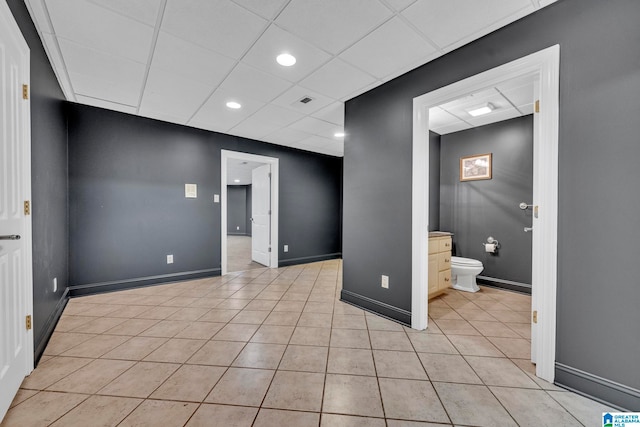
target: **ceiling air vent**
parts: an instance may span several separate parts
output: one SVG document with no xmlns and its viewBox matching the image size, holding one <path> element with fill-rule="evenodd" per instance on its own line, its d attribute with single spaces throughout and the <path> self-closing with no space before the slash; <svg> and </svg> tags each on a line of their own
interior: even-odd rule
<svg viewBox="0 0 640 427">
<path fill-rule="evenodd" d="M 306 104 L 312 101 L 314 99 L 308 96 L 305 96 L 298 101 L 301 103 Z"/>
</svg>

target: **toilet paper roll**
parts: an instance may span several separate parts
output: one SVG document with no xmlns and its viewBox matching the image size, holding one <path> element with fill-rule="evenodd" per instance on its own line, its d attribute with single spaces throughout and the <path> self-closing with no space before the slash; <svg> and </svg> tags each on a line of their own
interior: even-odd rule
<svg viewBox="0 0 640 427">
<path fill-rule="evenodd" d="M 496 245 L 494 244 L 485 244 L 485 252 L 490 253 L 495 253 L 496 247 Z"/>
</svg>

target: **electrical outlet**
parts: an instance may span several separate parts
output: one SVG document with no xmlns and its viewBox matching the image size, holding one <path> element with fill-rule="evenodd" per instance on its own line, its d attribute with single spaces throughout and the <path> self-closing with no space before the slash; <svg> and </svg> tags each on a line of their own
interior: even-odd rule
<svg viewBox="0 0 640 427">
<path fill-rule="evenodd" d="M 284 249 L 283 249 L 285 253 L 289 251 L 289 247 L 288 245 L 284 245 Z"/>
<path fill-rule="evenodd" d="M 58 289 L 57 282 L 57 278 L 54 278 L 53 281 L 53 291 L 54 293 L 57 292 L 57 287 Z"/>
<path fill-rule="evenodd" d="M 167 264 L 173 264 L 174 261 L 173 256 L 172 254 L 168 255 L 167 256 Z"/>
<path fill-rule="evenodd" d="M 220 196 L 218 194 L 214 194 L 214 203 L 219 203 L 220 201 Z"/>
<path fill-rule="evenodd" d="M 239 226 L 236 227 L 238 231 L 240 228 Z"/>
<path fill-rule="evenodd" d="M 387 289 L 389 288 L 389 277 L 386 275 L 382 275 L 381 278 L 381 287 Z"/>
</svg>

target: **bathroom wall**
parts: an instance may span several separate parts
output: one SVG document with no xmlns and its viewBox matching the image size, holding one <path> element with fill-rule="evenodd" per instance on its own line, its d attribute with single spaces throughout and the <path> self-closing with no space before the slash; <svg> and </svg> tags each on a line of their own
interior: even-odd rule
<svg viewBox="0 0 640 427">
<path fill-rule="evenodd" d="M 69 247 L 67 131 L 64 96 L 53 71 L 36 29 L 22 0 L 8 0 L 7 3 L 30 49 L 31 154 L 32 194 L 33 276 L 33 315 L 34 349 L 36 362 L 40 357 L 67 301 L 69 270 L 68 251 Z M 58 289 L 53 291 L 52 280 L 57 277 Z"/>
<path fill-rule="evenodd" d="M 440 135 L 431 131 L 429 133 L 429 218 L 428 227 L 429 231 L 435 231 L 440 230 L 440 146 L 441 140 Z"/>
<path fill-rule="evenodd" d="M 409 319 L 411 307 L 411 248 L 412 129 L 413 98 L 554 45 L 560 45 L 559 180 L 556 382 L 630 409 L 640 410 L 640 372 L 638 368 L 640 311 L 637 306 L 640 299 L 640 264 L 637 260 L 640 249 L 639 197 L 640 121 L 640 28 L 638 24 L 640 2 L 636 0 L 561 0 L 346 102 L 345 128 L 344 191 L 343 299 L 401 320 Z M 380 288 L 380 274 L 390 275 L 390 289 Z"/>
<path fill-rule="evenodd" d="M 247 186 L 243 185 L 236 185 L 234 186 L 227 186 L 227 233 L 231 235 L 247 235 Z"/>
<path fill-rule="evenodd" d="M 524 227 L 531 227 L 531 210 L 523 211 L 517 206 L 521 202 L 531 203 L 533 190 L 533 115 L 521 117 L 441 136 L 440 157 L 440 228 L 454 233 L 453 239 L 456 255 L 480 260 L 485 265 L 481 276 L 493 279 L 515 282 L 522 285 L 524 290 L 530 290 L 531 278 L 531 233 L 524 233 Z M 460 182 L 459 177 L 459 161 L 461 157 L 492 152 L 493 158 L 492 179 Z M 501 247 L 496 254 L 485 253 L 483 244 L 489 235 L 499 240 Z"/>
</svg>

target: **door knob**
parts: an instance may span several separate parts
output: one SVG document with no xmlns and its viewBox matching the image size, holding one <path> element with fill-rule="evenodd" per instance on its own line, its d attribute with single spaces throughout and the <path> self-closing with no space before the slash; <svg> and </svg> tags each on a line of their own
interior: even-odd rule
<svg viewBox="0 0 640 427">
<path fill-rule="evenodd" d="M 21 236 L 19 235 L 0 235 L 0 240 L 20 240 L 21 238 Z"/>
<path fill-rule="evenodd" d="M 524 227 L 524 232 L 531 232 L 533 231 L 533 227 Z"/>
</svg>

